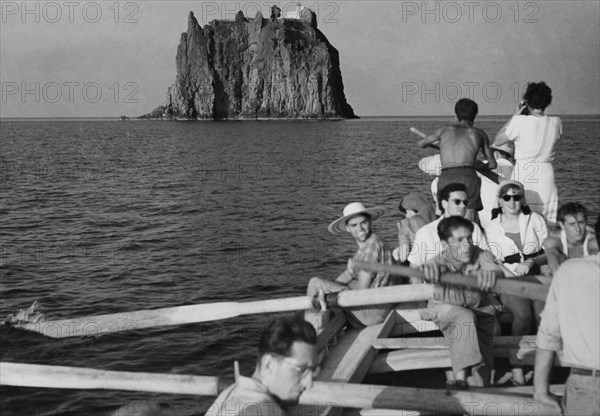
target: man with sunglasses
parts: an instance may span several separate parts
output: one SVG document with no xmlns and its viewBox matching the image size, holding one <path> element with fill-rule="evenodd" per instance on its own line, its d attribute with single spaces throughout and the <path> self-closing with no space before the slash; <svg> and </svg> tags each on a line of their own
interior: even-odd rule
<svg viewBox="0 0 600 416">
<path fill-rule="evenodd" d="M 317 336 L 315 330 L 308 322 L 297 316 L 287 316 L 272 321 L 262 333 L 259 341 L 257 366 L 252 377 L 238 376 L 235 384 L 224 390 L 206 412 L 206 416 L 285 416 L 288 408 L 297 404 L 300 396 L 304 390 L 311 387 L 319 369 L 319 362 L 317 352 Z"/>
<path fill-rule="evenodd" d="M 437 229 L 440 222 L 445 218 L 455 216 L 466 217 L 468 201 L 466 185 L 459 183 L 454 183 L 446 186 L 439 191 L 438 196 L 438 205 L 443 214 L 440 218 L 424 226 L 418 230 L 415 236 L 415 240 L 408 259 L 412 267 L 419 267 L 442 252 L 442 244 Z M 474 228 L 472 237 L 474 245 L 484 250 L 488 250 L 488 243 L 480 228 L 477 224 L 473 224 Z M 411 278 L 411 283 L 421 283 L 421 280 L 417 278 Z"/>
<path fill-rule="evenodd" d="M 571 258 L 582 258 L 598 252 L 598 246 L 597 237 L 592 228 L 587 226 L 587 210 L 582 204 L 569 202 L 560 207 L 557 213 L 557 219 L 560 229 L 558 233 L 555 233 L 546 238 L 543 244 L 547 257 L 548 264 L 553 274 L 558 269 L 561 263 Z"/>
</svg>

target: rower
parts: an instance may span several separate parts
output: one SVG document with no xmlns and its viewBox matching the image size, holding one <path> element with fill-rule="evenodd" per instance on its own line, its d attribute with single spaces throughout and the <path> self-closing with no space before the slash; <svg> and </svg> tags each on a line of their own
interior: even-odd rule
<svg viewBox="0 0 600 416">
<path fill-rule="evenodd" d="M 587 210 L 582 204 L 570 202 L 560 207 L 557 214 L 557 219 L 560 230 L 546 238 L 543 244 L 547 257 L 549 266 L 553 274 L 557 270 L 561 263 L 570 258 L 581 258 L 598 252 L 598 244 L 596 236 L 592 228 L 587 226 Z"/>
<path fill-rule="evenodd" d="M 454 389 L 466 389 L 470 386 L 488 386 L 490 382 L 491 370 L 493 363 L 493 350 L 492 341 L 495 323 L 494 311 L 487 302 L 487 297 L 479 291 L 459 288 L 454 286 L 443 285 L 434 287 L 434 297 L 428 301 L 427 309 L 421 311 L 422 319 L 434 321 L 449 342 L 451 360 L 454 379 L 447 382 L 447 387 Z M 458 216 L 451 216 L 442 220 L 438 226 L 438 232 L 444 251 L 420 267 L 425 274 L 425 281 L 429 283 L 439 283 L 441 274 L 445 272 L 451 272 L 467 274 L 477 279 L 479 290 L 486 291 L 492 289 L 497 279 L 503 277 L 502 269 L 496 263 L 493 254 L 474 245 L 472 239 L 474 224 L 465 218 Z"/>
<path fill-rule="evenodd" d="M 320 303 L 324 306 L 324 293 L 331 292 L 339 292 L 345 290 L 376 288 L 390 285 L 392 281 L 390 275 L 384 272 L 370 272 L 359 270 L 353 265 L 351 261 L 359 261 L 392 265 L 392 256 L 387 244 L 372 231 L 372 221 L 382 215 L 385 211 L 380 207 L 367 208 L 361 203 L 355 202 L 349 204 L 344 208 L 342 217 L 332 222 L 328 227 L 329 232 L 336 235 L 342 235 L 348 233 L 353 237 L 358 246 L 358 250 L 349 262 L 347 268 L 334 281 L 314 276 L 309 282 L 307 289 L 307 295 L 310 299 L 318 295 Z M 393 305 L 377 305 L 379 306 L 357 307 L 345 311 L 352 326 L 358 328 L 382 323 Z"/>
<path fill-rule="evenodd" d="M 439 179 L 438 188 L 443 188 L 451 183 L 463 183 L 467 188 L 467 196 L 469 201 L 466 217 L 470 220 L 474 220 L 477 212 L 483 208 L 480 196 L 481 181 L 478 176 L 475 169 L 478 154 L 481 150 L 488 162 L 488 169 L 495 169 L 497 165 L 489 145 L 489 139 L 484 131 L 472 126 L 478 111 L 478 105 L 473 101 L 463 97 L 455 104 L 455 113 L 458 121 L 451 125 L 442 127 L 433 134 L 417 142 L 421 148 L 439 144 L 441 160 L 441 174 Z"/>
</svg>

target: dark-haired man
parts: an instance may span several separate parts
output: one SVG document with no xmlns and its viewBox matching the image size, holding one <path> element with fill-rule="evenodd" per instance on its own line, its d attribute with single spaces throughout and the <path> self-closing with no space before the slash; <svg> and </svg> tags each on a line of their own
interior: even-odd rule
<svg viewBox="0 0 600 416">
<path fill-rule="evenodd" d="M 490 147 L 487 134 L 482 130 L 472 126 L 478 111 L 478 105 L 473 101 L 464 97 L 455 104 L 455 113 L 458 121 L 451 125 L 442 127 L 434 133 L 418 142 L 419 146 L 424 147 L 439 144 L 441 161 L 441 173 L 438 184 L 438 190 L 452 183 L 463 183 L 467 189 L 468 204 L 466 218 L 473 220 L 477 211 L 480 211 L 483 207 L 480 197 L 480 191 L 481 181 L 476 173 L 475 166 L 480 149 L 488 162 L 489 169 L 495 169 L 497 165 Z"/>
<path fill-rule="evenodd" d="M 263 332 L 259 341 L 257 365 L 254 373 L 251 378 L 238 376 L 235 384 L 224 390 L 206 412 L 206 416 L 284 416 L 288 407 L 297 404 L 299 398 L 303 391 L 310 387 L 318 369 L 317 346 L 317 336 L 313 327 L 307 322 L 295 315 L 274 320 Z"/>
<path fill-rule="evenodd" d="M 445 285 L 437 285 L 434 290 L 434 296 L 428 303 L 427 309 L 421 312 L 423 318 L 434 321 L 449 342 L 454 380 L 447 383 L 449 388 L 466 389 L 469 385 L 482 386 L 489 386 L 493 357 L 492 340 L 496 316 L 488 305 L 486 296 L 477 290 Z M 425 282 L 438 283 L 443 272 L 452 272 L 470 275 L 477 279 L 479 289 L 484 292 L 493 288 L 497 279 L 503 277 L 503 271 L 494 261 L 493 254 L 474 245 L 472 237 L 474 224 L 463 217 L 451 216 L 442 220 L 438 226 L 438 233 L 444 247 L 442 252 L 420 267 L 425 272 Z"/>
<path fill-rule="evenodd" d="M 354 202 L 346 206 L 343 211 L 343 215 L 328 226 L 328 230 L 335 235 L 351 234 L 358 246 L 358 250 L 348 263 L 346 270 L 339 275 L 334 281 L 315 277 L 310 280 L 307 289 L 307 295 L 311 298 L 317 295 L 321 295 L 325 292 L 338 292 L 344 290 L 357 290 L 387 286 L 391 283 L 389 274 L 381 272 L 370 272 L 356 269 L 351 262 L 356 261 L 385 264 L 390 265 L 392 261 L 391 253 L 387 245 L 372 231 L 372 222 L 385 212 L 381 207 L 366 208 L 362 203 Z M 361 327 L 373 325 L 383 322 L 392 305 L 380 305 L 378 306 L 349 308 L 345 310 L 351 324 L 355 327 Z"/>
<path fill-rule="evenodd" d="M 465 185 L 460 183 L 454 183 L 441 188 L 438 194 L 438 206 L 444 215 L 436 220 L 420 228 L 415 235 L 415 240 L 410 253 L 408 259 L 412 267 L 418 267 L 425 263 L 440 253 L 443 248 L 438 232 L 438 224 L 445 218 L 452 216 L 457 216 L 466 217 L 468 203 L 467 190 Z M 488 245 L 486 239 L 478 225 L 474 224 L 473 239 L 474 244 L 484 250 L 488 250 Z M 411 282 L 416 283 L 420 283 L 420 279 L 416 278 L 411 278 Z"/>
<path fill-rule="evenodd" d="M 560 227 L 560 231 L 549 236 L 544 240 L 543 245 L 548 260 L 548 264 L 553 274 L 565 260 L 572 258 L 582 258 L 598 252 L 598 244 L 596 236 L 592 228 L 587 226 L 587 210 L 582 204 L 570 202 L 560 207 L 557 213 L 557 221 Z"/>
<path fill-rule="evenodd" d="M 600 302 L 600 258 L 597 253 L 586 257 L 569 260 L 563 263 L 556 272 L 552 280 L 538 331 L 538 338 L 534 374 L 534 399 L 553 406 L 560 411 L 561 407 L 557 398 L 549 392 L 550 374 L 556 352 L 562 350 L 564 354 L 564 360 L 572 368 L 565 387 L 565 394 L 563 398 L 564 415 L 569 416 L 592 415 L 600 415 L 600 332 L 600 315 L 597 307 Z M 596 234 L 600 233 L 600 218 L 596 223 L 595 230 Z"/>
</svg>

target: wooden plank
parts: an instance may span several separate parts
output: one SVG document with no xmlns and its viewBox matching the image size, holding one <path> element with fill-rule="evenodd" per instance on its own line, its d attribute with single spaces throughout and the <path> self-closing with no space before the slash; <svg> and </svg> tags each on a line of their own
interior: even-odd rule
<svg viewBox="0 0 600 416">
<path fill-rule="evenodd" d="M 431 349 L 448 348 L 448 342 L 442 337 L 419 337 L 417 338 L 381 338 L 374 341 L 373 346 L 376 349 Z M 537 347 L 537 336 L 501 336 L 494 338 L 493 343 L 495 348 L 507 350 L 534 349 Z"/>
<path fill-rule="evenodd" d="M 429 368 L 445 368 L 451 366 L 449 350 L 440 348 L 441 349 L 403 349 L 381 354 L 375 359 L 369 373 L 371 374 L 389 372 Z M 509 349 L 501 346 L 498 348 L 494 348 L 494 357 L 499 358 L 508 357 L 511 365 L 533 366 L 535 359 L 535 349 Z M 554 366 L 559 366 L 564 367 L 569 366 L 564 360 L 562 352 L 559 352 L 555 359 Z"/>
</svg>

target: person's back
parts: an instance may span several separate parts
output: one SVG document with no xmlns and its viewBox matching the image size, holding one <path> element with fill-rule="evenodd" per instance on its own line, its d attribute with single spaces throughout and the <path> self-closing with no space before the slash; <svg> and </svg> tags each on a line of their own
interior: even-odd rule
<svg viewBox="0 0 600 416">
<path fill-rule="evenodd" d="M 480 129 L 470 126 L 462 124 L 453 124 L 455 125 L 445 127 L 442 132 L 440 138 L 440 147 L 441 165 L 442 169 L 464 166 L 474 167 L 477 160 L 477 156 L 480 150 L 483 149 L 483 144 L 485 133 Z"/>
</svg>

